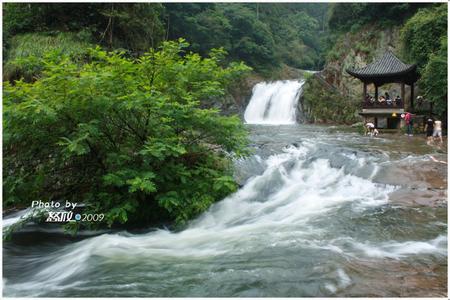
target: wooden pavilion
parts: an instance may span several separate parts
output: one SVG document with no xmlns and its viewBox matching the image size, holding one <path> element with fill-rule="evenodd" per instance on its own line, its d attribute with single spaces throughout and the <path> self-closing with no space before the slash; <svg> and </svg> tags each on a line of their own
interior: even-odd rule
<svg viewBox="0 0 450 300">
<path fill-rule="evenodd" d="M 386 51 L 380 58 L 364 67 L 356 69 L 346 69 L 347 73 L 363 82 L 363 101 L 362 110 L 359 114 L 365 118 L 373 118 L 376 126 L 378 127 L 379 120 L 382 118 L 385 124 L 381 127 L 394 129 L 400 127 L 400 115 L 407 109 L 410 111 L 414 110 L 414 84 L 418 79 L 418 75 L 415 64 L 411 65 L 405 64 L 390 51 Z M 401 101 L 394 101 L 391 103 L 378 103 L 378 87 L 388 83 L 398 83 L 401 87 Z M 367 86 L 372 83 L 375 88 L 375 101 L 371 102 L 366 99 L 367 91 Z M 410 85 L 410 98 L 409 105 L 405 105 L 405 85 Z"/>
</svg>

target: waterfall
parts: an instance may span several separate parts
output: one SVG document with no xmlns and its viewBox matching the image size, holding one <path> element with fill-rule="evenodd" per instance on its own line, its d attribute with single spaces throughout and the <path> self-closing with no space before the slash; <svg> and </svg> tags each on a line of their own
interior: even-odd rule
<svg viewBox="0 0 450 300">
<path fill-rule="evenodd" d="M 296 124 L 296 110 L 299 97 L 302 91 L 302 87 L 305 81 L 287 80 L 286 81 L 262 82 L 255 85 L 252 96 L 244 114 L 245 122 L 251 124 Z"/>
</svg>

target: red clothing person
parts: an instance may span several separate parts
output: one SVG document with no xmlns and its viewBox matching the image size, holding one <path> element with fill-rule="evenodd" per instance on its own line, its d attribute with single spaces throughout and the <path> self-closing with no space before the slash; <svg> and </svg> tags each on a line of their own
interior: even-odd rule
<svg viewBox="0 0 450 300">
<path fill-rule="evenodd" d="M 411 120 L 411 115 L 408 111 L 405 115 L 405 119 L 406 125 L 410 125 L 409 124 Z"/>
<path fill-rule="evenodd" d="M 407 134 L 410 136 L 412 136 L 412 114 L 408 112 L 405 115 L 405 120 L 407 128 Z"/>
</svg>

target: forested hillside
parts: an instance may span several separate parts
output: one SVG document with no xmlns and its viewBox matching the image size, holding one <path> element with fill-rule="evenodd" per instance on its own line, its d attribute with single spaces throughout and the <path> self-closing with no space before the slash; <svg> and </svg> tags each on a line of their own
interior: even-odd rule
<svg viewBox="0 0 450 300">
<path fill-rule="evenodd" d="M 190 44 L 189 50 L 205 55 L 213 48 L 223 48 L 228 52 L 227 61 L 243 61 L 258 72 L 268 73 L 284 64 L 297 68 L 320 69 L 324 62 L 321 50 L 326 34 L 326 24 L 327 4 L 302 4 L 244 3 L 240 4 L 202 3 L 168 3 L 164 4 L 150 3 L 119 4 L 109 3 L 26 4 L 6 3 L 3 8 L 4 22 L 4 55 L 6 66 L 4 74 L 6 79 L 16 78 L 22 75 L 31 75 L 37 66 L 27 65 L 19 59 L 32 55 L 42 56 L 45 51 L 57 49 L 65 53 L 79 58 L 88 46 L 100 45 L 108 49 L 122 49 L 131 55 L 136 56 L 146 51 L 151 47 L 157 47 L 165 40 L 186 39 Z"/>
<path fill-rule="evenodd" d="M 393 51 L 398 57 L 407 63 L 417 64 L 420 77 L 416 95 L 423 95 L 426 99 L 434 104 L 434 113 L 438 114 L 440 118 L 446 119 L 447 92 L 447 4 L 426 4 L 422 3 L 412 4 L 405 3 L 397 4 L 342 3 L 330 5 L 329 29 L 326 53 L 326 62 L 319 79 L 315 77 L 308 80 L 303 96 L 303 106 L 312 122 L 329 122 L 350 123 L 359 121 L 358 112 L 362 95 L 361 82 L 347 74 L 345 70 L 349 68 L 365 66 L 381 55 L 387 50 Z"/>
</svg>

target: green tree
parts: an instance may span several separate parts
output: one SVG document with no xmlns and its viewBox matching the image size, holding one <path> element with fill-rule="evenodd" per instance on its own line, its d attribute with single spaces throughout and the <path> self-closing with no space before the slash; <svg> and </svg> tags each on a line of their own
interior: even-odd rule
<svg viewBox="0 0 450 300">
<path fill-rule="evenodd" d="M 441 37 L 446 36 L 447 34 L 447 4 L 443 4 L 436 7 L 421 10 L 410 19 L 406 23 L 402 29 L 403 52 L 406 59 L 412 62 L 417 63 L 420 69 L 424 68 L 428 61 L 430 54 L 438 51 L 441 46 Z"/>
<path fill-rule="evenodd" d="M 447 4 L 441 4 L 427 9 L 421 9 L 410 19 L 407 22 L 402 29 L 401 35 L 403 47 L 403 51 L 405 58 L 411 62 L 417 63 L 421 78 L 418 84 L 425 93 L 426 98 L 435 103 L 435 111 L 440 114 L 446 110 L 447 106 Z"/>
<path fill-rule="evenodd" d="M 330 6 L 329 26 L 332 31 L 346 31 L 351 29 L 356 30 L 363 25 L 370 24 L 376 24 L 382 27 L 389 27 L 393 25 L 401 24 L 415 13 L 421 7 L 429 6 L 429 4 L 423 3 L 335 3 Z"/>
<path fill-rule="evenodd" d="M 448 71 L 447 56 L 447 37 L 443 37 L 441 40 L 441 47 L 439 51 L 430 55 L 428 62 L 422 74 L 422 78 L 419 83 L 421 88 L 424 90 L 426 98 L 435 104 L 434 111 L 439 114 L 444 114 L 444 119 L 446 114 L 448 103 L 447 101 L 448 97 L 447 89 L 448 79 L 447 69 Z"/>
<path fill-rule="evenodd" d="M 180 225 L 205 210 L 213 203 L 236 189 L 230 165 L 232 155 L 246 154 L 246 132 L 238 117 L 223 117 L 217 110 L 201 108 L 201 103 L 207 103 L 211 98 L 222 96 L 227 85 L 250 69 L 241 63 L 233 63 L 226 67 L 220 66 L 225 51 L 213 50 L 208 58 L 203 58 L 197 54 L 183 52 L 188 44 L 182 40 L 178 42 L 165 42 L 159 50 L 151 50 L 137 59 L 127 58 L 120 52 L 112 53 L 96 49 L 90 50 L 87 64 L 78 64 L 55 52 L 47 54 L 42 62 L 44 66 L 41 78 L 31 83 L 19 81 L 4 84 L 4 132 L 3 136 L 4 162 L 3 207 L 31 204 L 32 200 L 66 200 L 86 203 L 88 212 L 105 214 L 105 223 L 111 226 L 118 223 L 136 225 L 173 221 Z M 94 226 L 99 224 L 84 224 Z"/>
<path fill-rule="evenodd" d="M 326 4 L 302 4 L 260 3 L 226 4 L 213 3 L 191 4 L 169 3 L 164 5 L 167 18 L 166 22 L 169 29 L 169 39 L 184 37 L 193 41 L 192 49 L 201 53 L 206 53 L 212 47 L 223 46 L 230 54 L 230 59 L 243 60 L 259 72 L 268 72 L 279 67 L 282 62 L 294 67 L 313 68 L 320 68 L 320 54 L 319 31 L 324 29 Z"/>
</svg>

